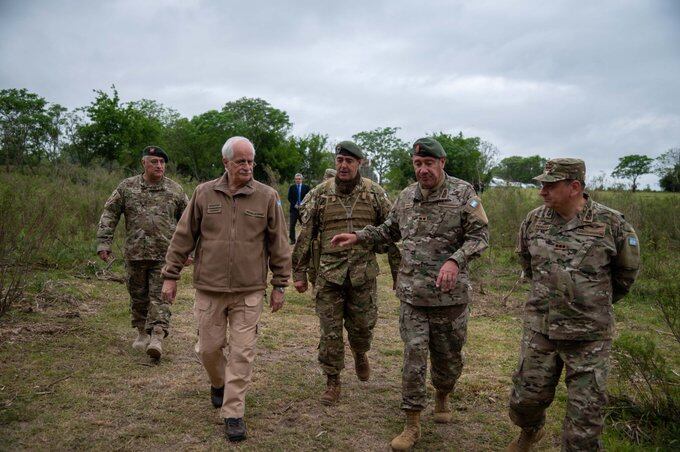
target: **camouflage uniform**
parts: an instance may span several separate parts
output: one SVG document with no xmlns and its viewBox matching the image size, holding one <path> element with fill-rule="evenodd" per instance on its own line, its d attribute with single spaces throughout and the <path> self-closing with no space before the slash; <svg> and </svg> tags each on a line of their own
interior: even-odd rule
<svg viewBox="0 0 680 452">
<path fill-rule="evenodd" d="M 488 247 L 488 222 L 480 200 L 470 183 L 446 175 L 441 184 L 424 195 L 418 183 L 413 184 L 402 191 L 385 222 L 379 226 L 368 226 L 357 234 L 358 242 L 372 244 L 402 242 L 402 259 L 397 282 L 397 295 L 401 302 L 400 321 L 401 336 L 404 343 L 404 360 L 402 377 L 403 409 L 421 411 L 427 404 L 425 383 L 428 351 L 430 356 L 433 387 L 444 393 L 451 392 L 463 368 L 462 348 L 466 339 L 470 285 L 468 273 L 468 263 Z M 455 286 L 451 291 L 445 292 L 435 286 L 440 269 L 448 259 L 458 263 L 459 272 Z"/>
<path fill-rule="evenodd" d="M 391 205 L 383 188 L 363 177 L 350 194 L 345 195 L 336 191 L 334 179 L 327 180 L 313 189 L 305 199 L 302 220 L 303 225 L 293 252 L 294 281 L 307 281 L 307 271 L 312 265 L 312 241 L 319 239 L 320 249 L 320 261 L 315 283 L 316 292 L 315 296 L 316 312 L 319 317 L 321 334 L 318 358 L 323 371 L 328 375 L 338 375 L 344 367 L 343 318 L 351 349 L 358 353 L 364 353 L 370 349 L 373 329 L 377 320 L 377 301 L 376 278 L 380 272 L 374 252 L 386 252 L 386 248 L 358 246 L 349 249 L 331 246 L 330 241 L 335 234 L 354 231 L 370 224 L 380 224 L 388 215 Z M 399 251 L 393 246 L 390 250 L 390 265 L 394 275 L 399 265 Z"/>
<path fill-rule="evenodd" d="M 532 289 L 525 307 L 524 331 L 518 368 L 514 374 L 510 402 L 510 416 L 515 424 L 527 430 L 539 430 L 545 422 L 545 411 L 552 401 L 563 367 L 565 367 L 568 398 L 562 441 L 564 450 L 596 450 L 602 448 L 599 438 L 603 425 L 603 408 L 606 403 L 606 384 L 614 322 L 612 305 L 628 292 L 637 275 L 639 264 L 639 246 L 635 232 L 620 213 L 595 202 L 585 195 L 586 201 L 583 210 L 567 222 L 552 209 L 544 206 L 530 212 L 520 228 L 517 251 L 526 277 L 531 279 Z"/>
<path fill-rule="evenodd" d="M 113 192 L 106 203 L 99 224 L 97 234 L 98 245 L 97 251 L 110 251 L 115 229 L 122 213 L 125 217 L 126 233 L 124 256 L 127 275 L 127 286 L 131 299 L 132 326 L 136 328 L 145 328 L 148 333 L 157 325 L 162 326 L 167 335 L 170 316 L 170 305 L 161 299 L 161 289 L 163 281 L 160 272 L 164 263 L 166 252 L 178 221 L 188 202 L 187 196 L 180 185 L 166 177 L 157 184 L 148 184 L 141 175 L 124 179 Z"/>
</svg>

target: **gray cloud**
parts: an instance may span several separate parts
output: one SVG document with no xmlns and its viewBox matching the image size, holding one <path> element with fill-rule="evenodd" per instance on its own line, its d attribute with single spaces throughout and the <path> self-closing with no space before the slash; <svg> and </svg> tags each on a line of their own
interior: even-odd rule
<svg viewBox="0 0 680 452">
<path fill-rule="evenodd" d="M 291 114 L 295 133 L 322 132 L 337 140 L 374 127 L 397 126 L 408 141 L 433 130 L 480 136 L 497 145 L 503 155 L 577 156 L 586 159 L 591 173 L 612 170 L 620 156 L 636 152 L 654 156 L 680 143 L 680 26 L 680 8 L 675 1 L 612 0 L 593 2 L 553 1 L 375 1 L 230 2 L 169 0 L 152 2 L 123 0 L 106 2 L 66 1 L 1 2 L 0 12 L 0 87 L 24 87 L 71 108 L 91 102 L 94 89 L 106 89 L 114 82 L 125 100 L 153 98 L 189 117 L 243 96 L 260 97 Z M 643 183 L 655 181 L 650 175 Z"/>
</svg>

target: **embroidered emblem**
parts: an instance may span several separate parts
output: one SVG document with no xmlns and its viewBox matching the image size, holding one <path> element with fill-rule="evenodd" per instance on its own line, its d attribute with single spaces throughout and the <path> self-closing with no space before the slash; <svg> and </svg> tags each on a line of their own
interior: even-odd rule
<svg viewBox="0 0 680 452">
<path fill-rule="evenodd" d="M 631 236 L 631 237 L 628 238 L 628 244 L 631 246 L 637 246 L 638 244 L 638 242 L 636 238 Z"/>
<path fill-rule="evenodd" d="M 222 205 L 220 204 L 208 204 L 207 209 L 207 213 L 210 214 L 217 214 L 222 212 Z"/>
<path fill-rule="evenodd" d="M 245 215 L 254 217 L 259 218 L 264 218 L 264 213 L 251 211 L 252 210 L 246 210 L 244 211 Z"/>
<path fill-rule="evenodd" d="M 472 208 L 476 208 L 479 204 L 479 202 L 478 201 L 473 199 L 469 203 Z"/>
</svg>

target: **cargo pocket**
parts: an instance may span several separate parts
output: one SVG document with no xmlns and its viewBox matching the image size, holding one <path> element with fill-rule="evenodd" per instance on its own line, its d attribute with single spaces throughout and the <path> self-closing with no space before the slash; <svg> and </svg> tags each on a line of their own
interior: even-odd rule
<svg viewBox="0 0 680 452">
<path fill-rule="evenodd" d="M 211 303 L 209 299 L 204 295 L 200 294 L 197 290 L 193 309 L 195 318 L 199 328 L 204 321 L 210 307 Z"/>
<path fill-rule="evenodd" d="M 247 325 L 257 325 L 263 308 L 264 291 L 258 291 L 247 295 L 244 299 L 244 311 L 245 321 Z"/>
</svg>

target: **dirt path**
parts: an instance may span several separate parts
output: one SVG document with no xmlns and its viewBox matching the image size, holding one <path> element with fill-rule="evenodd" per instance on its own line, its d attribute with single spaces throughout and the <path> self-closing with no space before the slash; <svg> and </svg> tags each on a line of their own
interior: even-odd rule
<svg viewBox="0 0 680 452">
<path fill-rule="evenodd" d="M 194 354 L 195 330 L 191 309 L 193 297 L 188 274 L 184 276 L 173 314 L 171 335 L 164 345 L 165 355 L 158 366 L 130 348 L 135 332 L 130 328 L 125 287 L 121 283 L 71 278 L 54 286 L 39 300 L 20 306 L 0 324 L 0 449 L 146 449 L 151 448 L 191 450 L 234 448 L 254 450 L 388 450 L 388 441 L 402 429 L 402 415 L 399 409 L 402 345 L 398 331 L 398 302 L 388 287 L 387 277 L 380 277 L 380 315 L 370 356 L 373 372 L 370 382 L 357 381 L 349 348 L 343 380 L 342 403 L 331 409 L 316 402 L 325 382 L 316 362 L 318 324 L 309 294 L 300 295 L 289 292 L 283 312 L 263 314 L 252 388 L 248 394 L 246 418 L 251 439 L 236 447 L 225 443 L 221 420 L 209 402 L 209 383 Z M 502 450 L 516 432 L 505 414 L 511 372 L 515 365 L 521 323 L 516 308 L 507 308 L 500 303 L 501 295 L 488 290 L 486 295 L 478 296 L 469 329 L 466 366 L 454 399 L 454 423 L 442 426 L 432 423 L 431 408 L 424 413 L 423 436 L 416 450 Z M 550 411 L 549 436 L 542 443 L 543 449 L 559 448 L 559 429 L 564 406 L 559 394 L 556 408 Z M 509 304 L 520 304 L 515 294 Z"/>
</svg>

